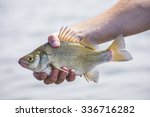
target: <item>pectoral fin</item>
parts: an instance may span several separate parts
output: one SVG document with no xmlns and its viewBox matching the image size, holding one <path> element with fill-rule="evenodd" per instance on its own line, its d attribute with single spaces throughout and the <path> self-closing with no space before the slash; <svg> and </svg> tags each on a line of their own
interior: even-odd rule
<svg viewBox="0 0 150 117">
<path fill-rule="evenodd" d="M 91 71 L 90 71 L 84 74 L 85 79 L 89 82 L 90 81 L 92 81 L 96 83 L 97 81 L 98 83 L 99 73 L 100 72 L 93 70 Z"/>
</svg>

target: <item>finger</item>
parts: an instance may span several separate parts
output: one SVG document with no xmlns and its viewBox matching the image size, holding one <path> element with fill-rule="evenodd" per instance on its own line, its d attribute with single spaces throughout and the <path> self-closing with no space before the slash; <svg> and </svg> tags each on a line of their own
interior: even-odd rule
<svg viewBox="0 0 150 117">
<path fill-rule="evenodd" d="M 44 81 L 45 84 L 51 84 L 56 82 L 58 78 L 59 70 L 55 68 L 51 71 L 50 77 L 49 75 Z"/>
<path fill-rule="evenodd" d="M 39 73 L 35 72 L 33 72 L 33 76 L 38 80 L 43 80 L 47 78 L 47 74 L 43 72 Z"/>
<path fill-rule="evenodd" d="M 55 84 L 59 84 L 63 82 L 66 78 L 68 74 L 68 69 L 66 67 L 62 67 L 62 68 L 64 71 L 60 71 L 57 81 L 56 80 Z M 67 72 L 64 72 L 65 70 Z"/>
<path fill-rule="evenodd" d="M 57 36 L 53 35 L 51 35 L 48 37 L 48 41 L 51 46 L 55 48 L 58 48 L 60 46 L 60 42 Z"/>
<path fill-rule="evenodd" d="M 70 82 L 75 80 L 75 71 L 73 70 L 69 70 L 69 74 L 66 78 L 67 81 Z"/>
</svg>

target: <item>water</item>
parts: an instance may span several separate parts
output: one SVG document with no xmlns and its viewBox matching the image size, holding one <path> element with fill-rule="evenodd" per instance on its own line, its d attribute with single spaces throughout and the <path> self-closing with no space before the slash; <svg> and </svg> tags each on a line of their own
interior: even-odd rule
<svg viewBox="0 0 150 117">
<path fill-rule="evenodd" d="M 51 84 L 53 85 L 46 85 L 42 82 L 36 80 L 33 76 L 31 71 L 22 68 L 17 62 L 20 57 L 26 54 L 34 49 L 38 46 L 46 42 L 48 35 L 54 32 L 59 30 L 62 25 L 67 26 L 81 21 L 96 15 L 108 8 L 116 2 L 116 0 L 111 0 L 103 2 L 96 0 L 62 0 L 64 1 L 56 0 L 1 0 L 0 3 L 0 70 L 0 99 L 90 99 L 88 100 L 95 99 L 150 99 L 150 64 L 149 60 L 150 56 L 150 45 L 149 47 L 150 39 L 150 32 L 148 31 L 137 35 L 131 36 L 126 38 L 127 50 L 131 52 L 134 59 L 132 61 L 120 63 L 108 63 L 100 65 L 98 68 L 100 72 L 100 78 L 98 84 L 92 83 L 87 83 L 85 79 L 78 77 L 75 81 L 70 83 L 66 82 L 59 85 Z M 107 45 L 101 45 L 105 47 Z"/>
</svg>

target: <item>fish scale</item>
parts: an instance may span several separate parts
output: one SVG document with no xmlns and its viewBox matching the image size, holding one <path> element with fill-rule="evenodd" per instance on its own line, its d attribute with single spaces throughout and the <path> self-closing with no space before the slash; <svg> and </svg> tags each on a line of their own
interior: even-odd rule
<svg viewBox="0 0 150 117">
<path fill-rule="evenodd" d="M 90 53 L 94 52 L 94 51 L 84 47 L 78 44 L 72 44 L 70 43 L 68 44 L 64 42 L 61 42 L 61 47 L 56 49 L 52 49 L 53 54 L 52 55 L 51 53 L 49 57 L 50 61 L 55 61 L 55 63 L 60 65 L 61 66 L 65 66 L 69 69 L 74 69 L 78 75 L 82 75 L 81 73 L 88 71 L 85 69 L 90 69 L 85 67 L 94 63 L 94 61 L 90 61 L 87 59 L 86 59 L 89 55 Z"/>
</svg>

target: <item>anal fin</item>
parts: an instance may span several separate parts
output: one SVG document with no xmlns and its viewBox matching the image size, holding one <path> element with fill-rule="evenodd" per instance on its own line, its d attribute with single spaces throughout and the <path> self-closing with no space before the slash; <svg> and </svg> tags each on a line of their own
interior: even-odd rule
<svg viewBox="0 0 150 117">
<path fill-rule="evenodd" d="M 99 72 L 95 70 L 91 70 L 93 71 L 90 71 L 84 74 L 85 79 L 89 82 L 90 81 L 92 81 L 96 83 L 98 82 L 99 74 Z"/>
</svg>

